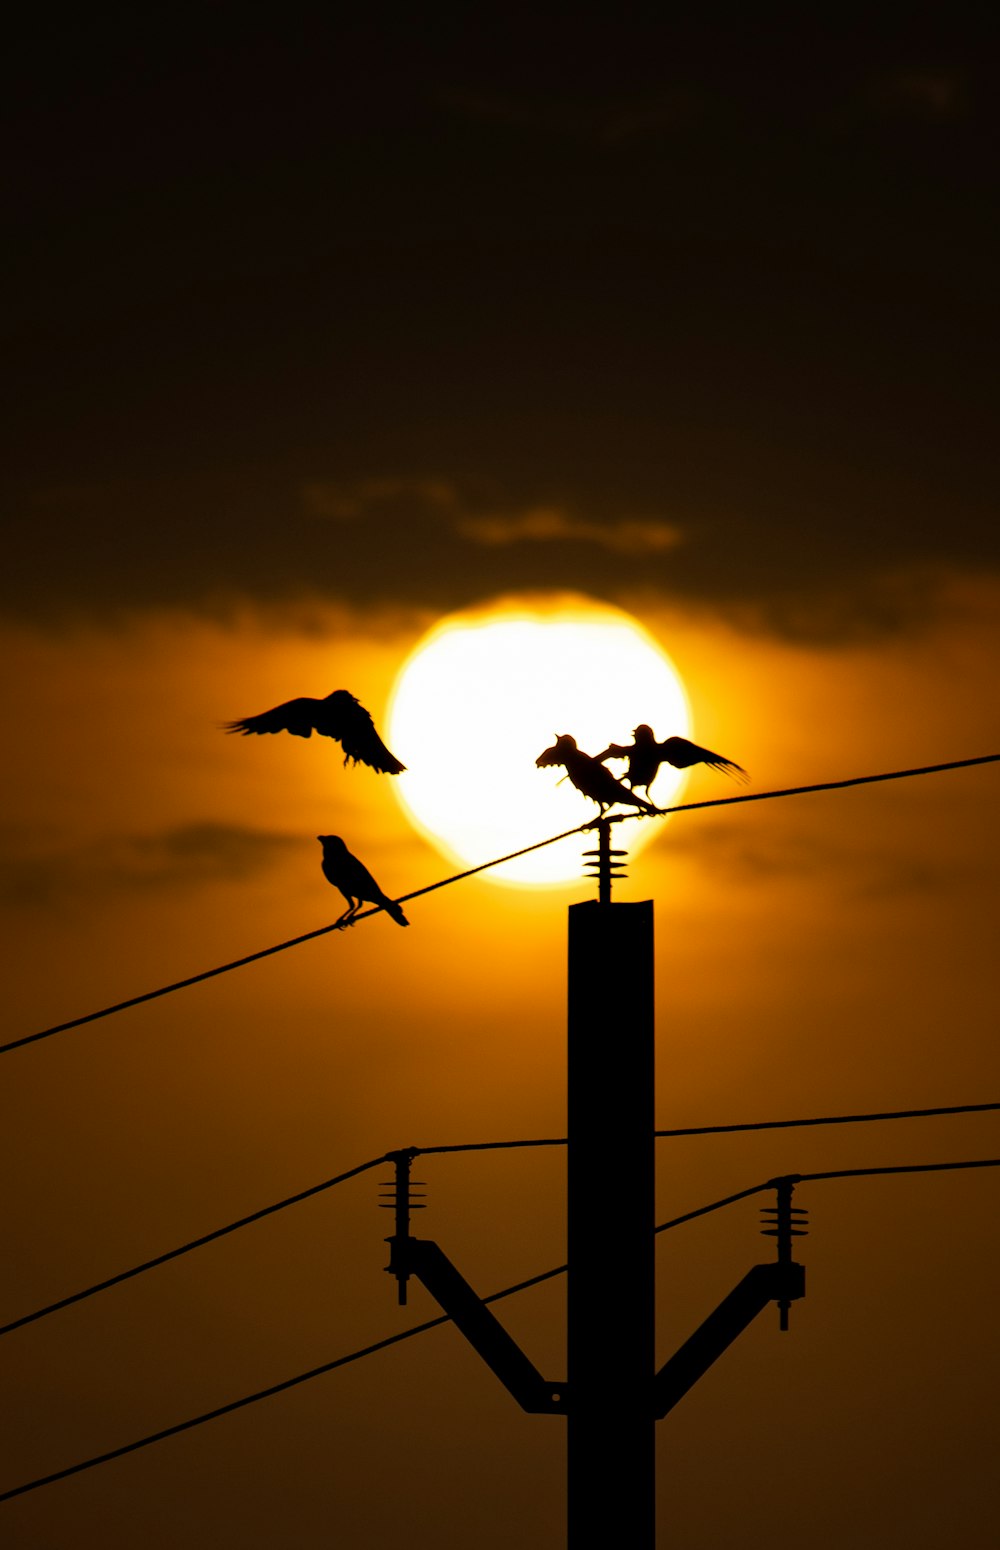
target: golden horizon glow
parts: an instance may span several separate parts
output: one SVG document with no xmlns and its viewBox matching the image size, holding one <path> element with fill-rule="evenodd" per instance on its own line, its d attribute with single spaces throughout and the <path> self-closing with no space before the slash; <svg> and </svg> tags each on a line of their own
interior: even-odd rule
<svg viewBox="0 0 1000 1550">
<path fill-rule="evenodd" d="M 389 742 L 409 767 L 392 785 L 411 822 L 450 860 L 467 867 L 504 855 L 595 818 L 599 808 L 565 780 L 560 769 L 536 769 L 535 759 L 560 733 L 572 733 L 582 750 L 596 755 L 611 743 L 629 743 L 635 724 L 648 721 L 658 736 L 689 733 L 690 714 L 682 684 L 666 653 L 633 616 L 609 606 L 575 598 L 549 601 L 502 600 L 487 610 L 458 614 L 441 621 L 418 643 L 396 679 L 388 712 Z M 557 884 L 581 876 L 581 853 L 595 844 L 593 835 L 577 836 L 484 873 L 489 880 L 518 885 Z M 633 854 L 652 838 L 660 825 L 634 821 L 619 828 L 615 842 Z M 663 806 L 683 784 L 684 774 L 664 766 L 656 781 L 654 800 Z M 625 765 L 609 762 L 608 768 L 620 777 Z"/>
</svg>

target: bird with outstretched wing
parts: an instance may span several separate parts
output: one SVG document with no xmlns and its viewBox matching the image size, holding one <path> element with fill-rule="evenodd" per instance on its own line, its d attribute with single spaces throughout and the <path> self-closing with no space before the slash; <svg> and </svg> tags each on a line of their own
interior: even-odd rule
<svg viewBox="0 0 1000 1550">
<path fill-rule="evenodd" d="M 632 806 L 645 814 L 657 814 L 660 810 L 635 794 L 610 774 L 601 762 L 579 749 L 574 737 L 565 734 L 557 735 L 555 743 L 536 758 L 536 767 L 563 766 L 571 782 L 583 794 L 599 805 L 602 818 L 607 808 L 618 804 Z"/>
<path fill-rule="evenodd" d="M 628 769 L 624 779 L 632 789 L 644 789 L 648 795 L 650 786 L 663 762 L 675 768 L 686 769 L 699 762 L 742 781 L 748 780 L 747 772 L 739 765 L 682 737 L 672 736 L 661 742 L 656 741 L 652 728 L 646 724 L 641 724 L 633 730 L 634 742 L 630 745 L 611 745 L 595 758 L 601 763 L 610 758 L 628 760 Z"/>
<path fill-rule="evenodd" d="M 287 732 L 306 739 L 314 732 L 340 742 L 344 752 L 344 763 L 364 763 L 379 773 L 399 774 L 406 768 L 388 749 L 376 731 L 371 714 L 354 696 L 344 689 L 337 689 L 323 699 L 303 697 L 291 700 L 260 714 L 224 724 L 226 732 L 259 735 Z"/>
</svg>

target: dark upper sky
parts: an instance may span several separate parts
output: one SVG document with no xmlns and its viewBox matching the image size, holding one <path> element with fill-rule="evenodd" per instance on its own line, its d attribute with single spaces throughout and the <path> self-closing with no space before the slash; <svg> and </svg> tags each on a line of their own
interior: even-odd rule
<svg viewBox="0 0 1000 1550">
<path fill-rule="evenodd" d="M 335 7 L 262 16 L 215 4 L 193 24 L 126 11 L 31 22 L 9 53 L 6 354 L 13 367 L 5 482 L 10 531 L 0 583 L 3 611 L 38 619 L 166 602 L 214 607 L 235 594 L 268 601 L 302 594 L 449 607 L 513 586 L 576 586 L 607 594 L 638 585 L 719 608 L 750 605 L 784 630 L 831 635 L 907 623 L 929 603 L 935 570 L 998 564 L 990 414 L 996 355 L 995 96 L 984 33 L 953 10 L 818 25 L 814 16 L 672 19 L 618 6 L 601 19 L 556 12 L 431 29 L 420 15 L 398 25 L 340 24 Z"/>
</svg>

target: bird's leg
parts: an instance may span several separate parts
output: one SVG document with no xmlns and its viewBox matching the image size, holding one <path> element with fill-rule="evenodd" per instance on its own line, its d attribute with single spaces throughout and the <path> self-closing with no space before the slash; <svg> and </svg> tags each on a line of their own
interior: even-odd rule
<svg viewBox="0 0 1000 1550">
<path fill-rule="evenodd" d="M 354 917 L 360 907 L 361 900 L 352 897 L 345 893 L 344 896 L 347 902 L 348 908 L 344 911 L 335 924 L 337 929 L 341 929 L 353 925 L 354 921 Z"/>
</svg>

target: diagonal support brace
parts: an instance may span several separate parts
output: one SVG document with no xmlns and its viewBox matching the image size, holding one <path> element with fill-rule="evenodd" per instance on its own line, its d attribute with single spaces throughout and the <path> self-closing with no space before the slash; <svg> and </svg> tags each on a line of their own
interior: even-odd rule
<svg viewBox="0 0 1000 1550">
<path fill-rule="evenodd" d="M 805 1269 L 796 1262 L 757 1264 L 748 1273 L 658 1372 L 654 1380 L 654 1414 L 659 1419 L 666 1415 L 771 1301 L 786 1304 L 805 1296 Z"/>
<path fill-rule="evenodd" d="M 397 1274 L 404 1270 L 419 1280 L 522 1408 L 529 1413 L 566 1414 L 566 1386 L 547 1382 L 434 1240 L 406 1239 L 390 1238 L 391 1254 L 390 1268 Z"/>
</svg>

